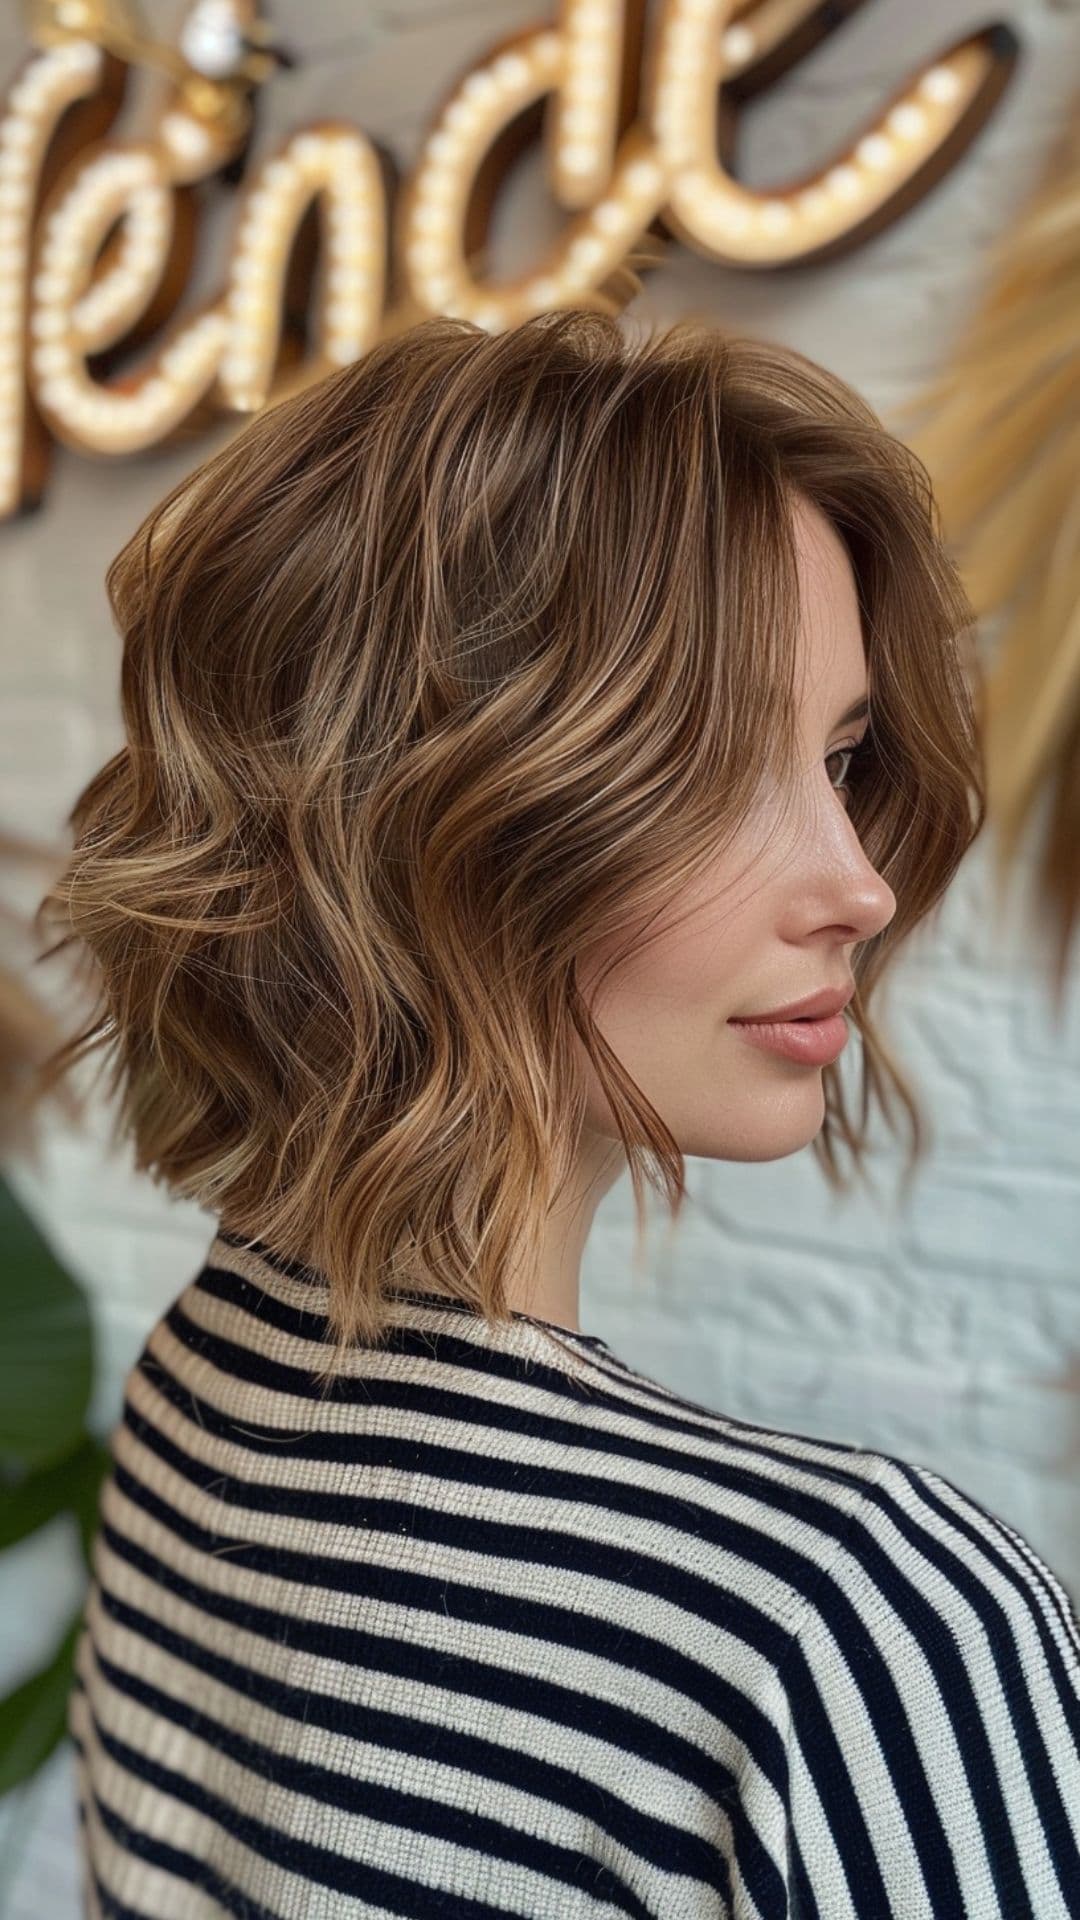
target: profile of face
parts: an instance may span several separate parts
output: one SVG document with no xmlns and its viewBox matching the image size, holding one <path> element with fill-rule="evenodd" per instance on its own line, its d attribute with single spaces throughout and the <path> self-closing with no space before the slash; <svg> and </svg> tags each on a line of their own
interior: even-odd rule
<svg viewBox="0 0 1080 1920">
<path fill-rule="evenodd" d="M 757 1161 L 784 1157 L 808 1145 L 825 1119 L 822 1064 L 788 1058 L 754 1044 L 732 1020 L 771 1011 L 822 990 L 850 988 L 853 948 L 885 928 L 896 910 L 896 897 L 865 855 L 841 792 L 847 750 L 859 743 L 870 722 L 842 718 L 870 693 L 856 588 L 847 550 L 827 519 L 808 501 L 795 509 L 801 613 L 799 648 L 801 753 L 791 772 L 796 793 L 766 794 L 712 869 L 649 927 L 642 951 L 623 960 L 597 988 L 593 977 L 634 929 L 628 926 L 591 948 L 578 964 L 578 984 L 607 1042 L 665 1122 L 684 1154 L 722 1160 Z M 608 1103 L 583 1049 L 588 1088 L 584 1135 L 596 1151 L 617 1136 Z"/>
</svg>

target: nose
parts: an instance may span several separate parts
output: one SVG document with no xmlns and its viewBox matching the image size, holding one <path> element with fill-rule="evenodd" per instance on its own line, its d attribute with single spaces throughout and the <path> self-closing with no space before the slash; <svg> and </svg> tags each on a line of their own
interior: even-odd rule
<svg viewBox="0 0 1080 1920">
<path fill-rule="evenodd" d="M 865 941 L 882 931 L 891 921 L 896 911 L 897 901 L 895 894 L 867 856 L 851 822 L 847 824 L 844 853 L 836 870 L 833 890 L 838 918 L 852 928 L 851 940 Z"/>
</svg>

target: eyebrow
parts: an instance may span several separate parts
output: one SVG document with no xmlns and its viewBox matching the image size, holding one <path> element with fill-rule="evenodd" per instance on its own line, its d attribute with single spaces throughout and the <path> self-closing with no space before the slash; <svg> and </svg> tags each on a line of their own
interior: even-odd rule
<svg viewBox="0 0 1080 1920">
<path fill-rule="evenodd" d="M 834 723 L 839 727 L 852 723 L 866 716 L 869 711 L 869 701 L 865 697 L 853 705 Z"/>
</svg>

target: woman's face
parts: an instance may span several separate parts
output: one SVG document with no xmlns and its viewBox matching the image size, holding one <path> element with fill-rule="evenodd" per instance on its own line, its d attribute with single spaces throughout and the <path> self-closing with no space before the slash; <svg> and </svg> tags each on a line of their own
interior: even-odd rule
<svg viewBox="0 0 1080 1920">
<path fill-rule="evenodd" d="M 885 928 L 896 910 L 896 897 L 866 857 L 838 789 L 847 765 L 840 752 L 861 740 L 869 720 L 842 723 L 842 716 L 869 692 L 855 582 L 844 546 L 827 520 L 811 504 L 799 502 L 795 514 L 801 600 L 801 755 L 791 774 L 793 791 L 766 796 L 705 879 L 673 901 L 640 954 L 624 960 L 597 990 L 591 984 L 603 961 L 632 930 L 628 927 L 583 955 L 577 979 L 605 1038 L 671 1130 L 683 1154 L 719 1159 L 764 1161 L 794 1153 L 814 1139 L 824 1119 L 822 1067 L 754 1047 L 730 1019 L 773 1010 L 821 990 L 849 988 L 853 948 Z M 587 1133 L 611 1140 L 614 1120 L 588 1061 Z"/>
</svg>

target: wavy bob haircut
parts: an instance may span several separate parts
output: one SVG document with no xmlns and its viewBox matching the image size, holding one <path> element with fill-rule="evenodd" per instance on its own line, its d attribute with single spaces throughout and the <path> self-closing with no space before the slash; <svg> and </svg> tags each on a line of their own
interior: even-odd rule
<svg viewBox="0 0 1080 1920">
<path fill-rule="evenodd" d="M 631 335 L 613 315 L 581 307 L 546 313 L 494 337 L 464 319 L 435 317 L 383 339 L 366 356 L 266 409 L 164 497 L 110 564 L 105 582 L 123 643 L 121 690 L 126 740 L 73 805 L 74 850 L 36 922 L 94 957 L 99 998 L 88 1023 L 49 1058 L 47 1082 L 98 1045 L 111 1050 L 118 1137 L 132 1137 L 138 1167 L 218 1214 L 223 1228 L 324 1279 L 338 1348 L 385 1333 L 397 1280 L 426 1278 L 498 1324 L 507 1320 L 506 1275 L 534 1278 L 544 1223 L 572 1165 L 587 1100 L 574 1035 L 594 1062 L 631 1171 L 641 1253 L 646 1179 L 678 1219 L 686 1193 L 679 1145 L 602 1037 L 574 977 L 582 950 L 697 879 L 739 829 L 767 768 L 780 776 L 798 751 L 796 495 L 825 513 L 849 551 L 864 622 L 873 743 L 848 806 L 867 855 L 897 896 L 893 920 L 852 956 L 862 1084 L 853 1100 L 836 1066 L 824 1069 L 826 1114 L 813 1148 L 836 1190 L 862 1167 L 875 1102 L 892 1129 L 907 1115 L 910 1178 L 925 1143 L 917 1104 L 870 1018 L 871 993 L 891 952 L 937 903 L 985 819 L 970 604 L 943 541 L 928 471 L 841 379 L 790 348 L 728 335 L 702 319 Z"/>
</svg>

